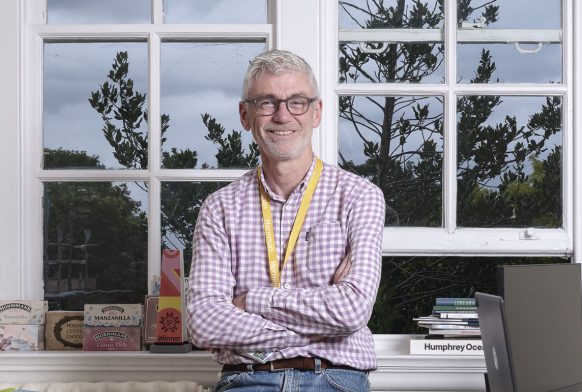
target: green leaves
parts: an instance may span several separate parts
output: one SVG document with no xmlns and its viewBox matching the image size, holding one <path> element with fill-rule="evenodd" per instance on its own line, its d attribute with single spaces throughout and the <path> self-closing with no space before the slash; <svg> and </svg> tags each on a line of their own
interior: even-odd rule
<svg viewBox="0 0 582 392">
<path fill-rule="evenodd" d="M 91 93 L 89 100 L 90 106 L 99 113 L 104 123 L 102 130 L 103 134 L 113 149 L 113 155 L 123 167 L 135 169 L 146 169 L 148 165 L 147 129 L 143 129 L 142 124 L 147 116 L 143 107 L 146 101 L 146 95 L 134 91 L 134 81 L 128 78 L 129 64 L 127 52 L 118 52 L 107 77 L 109 80 L 100 85 L 100 89 Z"/>
</svg>

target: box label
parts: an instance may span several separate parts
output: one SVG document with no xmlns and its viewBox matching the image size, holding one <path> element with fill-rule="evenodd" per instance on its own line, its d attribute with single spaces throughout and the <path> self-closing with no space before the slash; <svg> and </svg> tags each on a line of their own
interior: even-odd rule
<svg viewBox="0 0 582 392">
<path fill-rule="evenodd" d="M 34 324 L 25 325 L 23 324 L 15 324 L 13 325 L 0 325 L 0 351 L 36 351 L 44 349 L 44 325 Z"/>
<path fill-rule="evenodd" d="M 51 311 L 46 313 L 46 337 L 45 342 L 46 350 L 78 350 L 82 349 L 83 339 L 84 315 L 82 311 Z"/>
<path fill-rule="evenodd" d="M 48 301 L 32 300 L 0 300 L 0 324 L 45 324 L 45 314 L 48 310 Z"/>
<path fill-rule="evenodd" d="M 84 327 L 83 351 L 141 351 L 141 328 L 137 327 Z"/>
<path fill-rule="evenodd" d="M 84 308 L 84 322 L 85 326 L 109 326 L 113 327 L 130 326 L 135 326 L 139 327 L 142 323 L 143 305 L 139 304 L 86 304 Z"/>
</svg>

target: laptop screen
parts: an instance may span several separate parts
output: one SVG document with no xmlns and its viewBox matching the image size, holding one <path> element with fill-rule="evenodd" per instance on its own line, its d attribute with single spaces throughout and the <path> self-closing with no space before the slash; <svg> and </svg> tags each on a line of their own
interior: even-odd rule
<svg viewBox="0 0 582 392">
<path fill-rule="evenodd" d="M 504 300 L 507 326 L 507 335 L 510 342 L 512 360 L 514 368 L 515 384 L 518 391 L 538 392 L 547 392 L 582 383 L 582 297 L 580 264 L 559 264 L 499 266 L 501 294 Z"/>
</svg>

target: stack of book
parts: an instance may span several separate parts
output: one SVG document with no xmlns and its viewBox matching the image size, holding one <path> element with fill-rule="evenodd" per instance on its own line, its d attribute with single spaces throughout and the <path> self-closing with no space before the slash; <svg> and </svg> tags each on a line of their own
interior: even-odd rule
<svg viewBox="0 0 582 392">
<path fill-rule="evenodd" d="M 415 318 L 419 326 L 428 330 L 428 334 L 422 338 L 412 338 L 410 342 L 411 354 L 456 355 L 483 355 L 482 343 L 480 339 L 481 335 L 478 320 L 476 303 L 474 298 L 437 298 L 431 315 Z"/>
</svg>

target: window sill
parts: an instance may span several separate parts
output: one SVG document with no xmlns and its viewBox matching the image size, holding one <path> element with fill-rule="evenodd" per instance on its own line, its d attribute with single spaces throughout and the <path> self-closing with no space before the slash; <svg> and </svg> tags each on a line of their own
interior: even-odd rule
<svg viewBox="0 0 582 392">
<path fill-rule="evenodd" d="M 208 352 L 196 351 L 186 354 L 153 354 L 146 351 L 138 352 L 93 352 L 71 351 L 14 352 L 0 352 L 0 379 L 5 382 L 96 381 L 195 381 L 204 385 L 214 384 L 220 368 L 218 364 L 212 360 Z M 377 335 L 375 339 L 379 368 L 370 375 L 372 390 L 391 391 L 415 391 L 420 390 L 443 391 L 485 391 L 483 375 L 485 371 L 484 357 L 446 356 L 412 356 L 408 354 L 408 335 Z"/>
</svg>

